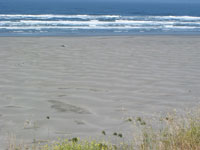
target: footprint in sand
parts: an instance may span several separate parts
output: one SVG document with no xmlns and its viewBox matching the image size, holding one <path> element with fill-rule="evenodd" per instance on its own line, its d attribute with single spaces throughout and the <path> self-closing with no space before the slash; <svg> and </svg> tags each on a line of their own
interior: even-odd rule
<svg viewBox="0 0 200 150">
<path fill-rule="evenodd" d="M 90 114 L 90 112 L 86 109 L 76 106 L 70 104 L 66 104 L 66 103 L 54 100 L 49 100 L 48 102 L 52 103 L 51 108 L 52 108 L 58 111 L 59 112 L 71 112 L 79 114 Z"/>
</svg>

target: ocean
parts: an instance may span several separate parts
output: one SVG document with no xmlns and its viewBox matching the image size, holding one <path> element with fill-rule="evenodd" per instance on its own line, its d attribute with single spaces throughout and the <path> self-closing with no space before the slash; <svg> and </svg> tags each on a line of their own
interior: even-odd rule
<svg viewBox="0 0 200 150">
<path fill-rule="evenodd" d="M 61 1 L 57 2 L 53 1 L 37 1 L 33 2 L 29 1 L 9 1 L 0 1 L 0 36 L 55 36 L 59 35 L 63 36 L 80 35 L 124 35 L 147 34 L 196 34 L 200 34 L 200 4 L 160 3 L 148 3 L 118 2 L 67 2 Z"/>
</svg>

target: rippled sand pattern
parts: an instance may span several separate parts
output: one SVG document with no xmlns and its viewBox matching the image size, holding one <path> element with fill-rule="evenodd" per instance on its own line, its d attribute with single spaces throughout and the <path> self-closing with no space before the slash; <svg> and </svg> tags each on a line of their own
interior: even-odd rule
<svg viewBox="0 0 200 150">
<path fill-rule="evenodd" d="M 150 116 L 158 112 L 165 112 L 173 108 L 182 109 L 186 107 L 195 106 L 200 100 L 200 37 L 196 36 L 143 36 L 125 37 L 120 37 L 31 37 L 4 37 L 0 38 L 0 144 L 5 146 L 7 139 L 9 133 L 13 133 L 20 139 L 30 142 L 35 138 L 38 140 L 51 139 L 57 137 L 86 136 L 96 136 L 101 135 L 101 130 L 111 131 L 118 131 L 126 130 L 127 125 L 123 120 L 124 117 L 131 116 Z"/>
</svg>

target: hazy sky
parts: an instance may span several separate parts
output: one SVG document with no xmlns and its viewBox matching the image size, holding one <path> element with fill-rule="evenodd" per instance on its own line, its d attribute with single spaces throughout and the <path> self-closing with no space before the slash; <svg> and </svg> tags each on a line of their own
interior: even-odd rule
<svg viewBox="0 0 200 150">
<path fill-rule="evenodd" d="M 54 2 L 58 1 L 57 2 L 61 1 L 72 2 L 76 1 L 75 2 L 79 1 L 77 2 L 81 1 L 80 2 L 88 1 L 95 2 L 95 1 L 100 2 L 104 1 L 105 2 L 110 2 L 108 1 L 115 2 L 113 1 L 120 2 L 148 2 L 146 3 L 153 2 L 157 2 L 161 3 L 165 2 L 176 3 L 200 3 L 200 0 L 0 0 L 0 2 L 3 1 L 27 1 L 25 2 L 30 1 L 56 1 Z"/>
</svg>

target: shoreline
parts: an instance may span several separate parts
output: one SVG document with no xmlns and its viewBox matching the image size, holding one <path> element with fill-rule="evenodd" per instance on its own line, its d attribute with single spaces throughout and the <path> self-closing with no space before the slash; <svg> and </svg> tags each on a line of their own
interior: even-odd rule
<svg viewBox="0 0 200 150">
<path fill-rule="evenodd" d="M 200 34 L 198 33 L 196 34 L 133 34 L 129 35 L 125 34 L 120 35 L 116 34 L 118 35 L 109 35 L 111 34 L 107 35 L 106 34 L 104 35 L 97 35 L 99 34 L 95 35 L 0 35 L 0 38 L 5 38 L 10 37 L 10 38 L 14 37 L 13 38 L 17 37 L 26 38 L 44 37 L 45 39 L 45 37 L 60 38 L 82 38 L 87 37 L 85 38 L 90 37 L 126 37 L 124 38 L 129 37 L 151 37 L 149 36 L 156 37 L 160 37 L 158 36 L 163 37 L 200 37 Z"/>
</svg>

